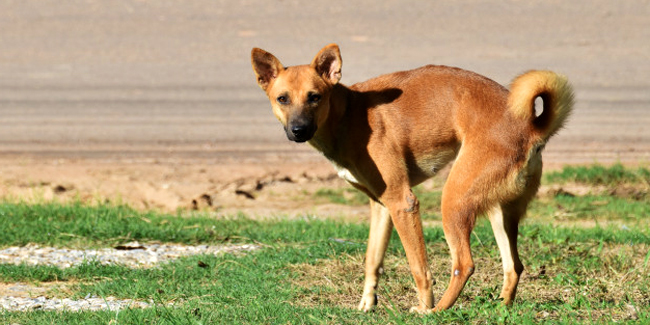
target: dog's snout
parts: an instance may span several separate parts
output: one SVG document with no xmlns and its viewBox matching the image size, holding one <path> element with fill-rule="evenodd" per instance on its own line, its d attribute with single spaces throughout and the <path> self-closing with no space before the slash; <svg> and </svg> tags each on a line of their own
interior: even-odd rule
<svg viewBox="0 0 650 325">
<path fill-rule="evenodd" d="M 305 138 L 310 132 L 310 127 L 307 125 L 295 125 L 291 127 L 291 131 L 296 138 Z"/>
<path fill-rule="evenodd" d="M 286 131 L 289 140 L 297 142 L 304 142 L 310 140 L 313 136 L 316 130 L 316 126 L 312 123 L 308 122 L 295 122 L 290 124 Z"/>
</svg>

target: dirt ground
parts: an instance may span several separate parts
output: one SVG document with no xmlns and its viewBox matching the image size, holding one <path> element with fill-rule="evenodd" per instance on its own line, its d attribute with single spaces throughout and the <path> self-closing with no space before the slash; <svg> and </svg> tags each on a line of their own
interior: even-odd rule
<svg viewBox="0 0 650 325">
<path fill-rule="evenodd" d="M 341 208 L 322 201 L 315 205 L 310 195 L 323 188 L 340 188 L 346 186 L 343 181 L 338 179 L 332 168 L 327 163 L 284 163 L 272 165 L 247 163 L 227 164 L 211 164 L 198 160 L 185 160 L 181 162 L 104 162 L 60 159 L 49 163 L 29 161 L 3 161 L 4 168 L 0 173 L 0 195 L 11 201 L 45 202 L 49 201 L 66 202 L 78 200 L 91 204 L 106 202 L 125 203 L 138 209 L 168 212 L 199 210 L 216 212 L 220 215 L 233 215 L 241 212 L 260 217 L 284 214 L 294 215 L 311 213 L 333 215 L 342 214 Z M 354 208 L 345 208 L 347 214 L 356 212 Z"/>
<path fill-rule="evenodd" d="M 331 165 L 322 158 L 316 157 L 311 161 L 274 163 L 270 164 L 252 163 L 234 163 L 220 164 L 210 163 L 200 159 L 176 161 L 155 161 L 103 162 L 94 160 L 60 159 L 45 162 L 22 159 L 2 159 L 3 168 L 0 172 L 0 197 L 11 202 L 24 201 L 36 203 L 45 202 L 70 202 L 79 201 L 89 204 L 108 203 L 127 204 L 140 210 L 152 210 L 171 213 L 199 210 L 213 212 L 218 216 L 236 215 L 240 212 L 252 217 L 295 216 L 313 215 L 324 217 L 363 219 L 367 218 L 368 208 L 364 206 L 344 206 L 332 203 L 315 195 L 319 190 L 352 188 L 338 177 Z M 445 169 L 435 178 L 423 184 L 428 188 L 441 188 L 448 169 Z M 545 170 L 554 170 L 563 165 L 551 162 Z"/>
<path fill-rule="evenodd" d="M 351 84 L 383 73 L 412 68 L 431 63 L 458 66 L 484 74 L 505 85 L 520 72 L 535 68 L 556 70 L 567 75 L 576 89 L 576 110 L 566 128 L 547 145 L 544 162 L 549 169 L 568 164 L 611 163 L 648 164 L 650 157 L 650 9 L 649 1 L 615 2 L 604 0 L 586 2 L 470 0 L 449 2 L 415 1 L 407 6 L 401 1 L 313 1 L 307 11 L 299 1 L 116 1 L 83 1 L 57 2 L 0 0 L 0 197 L 9 200 L 49 201 L 120 202 L 139 208 L 172 212 L 182 209 L 202 209 L 224 214 L 243 212 L 259 215 L 298 213 L 366 215 L 365 208 L 343 208 L 308 199 L 319 188 L 345 186 L 325 160 L 306 146 L 289 143 L 270 111 L 268 101 L 256 85 L 250 65 L 250 48 L 261 47 L 274 53 L 287 65 L 307 63 L 327 42 L 340 44 L 344 62 L 342 83 Z"/>
</svg>

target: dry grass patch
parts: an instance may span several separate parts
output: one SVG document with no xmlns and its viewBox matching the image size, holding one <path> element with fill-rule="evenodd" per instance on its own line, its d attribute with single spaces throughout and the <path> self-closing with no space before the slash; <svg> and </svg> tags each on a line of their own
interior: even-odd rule
<svg viewBox="0 0 650 325">
<path fill-rule="evenodd" d="M 526 268 L 520 283 L 516 304 L 535 305 L 536 319 L 545 321 L 564 318 L 570 315 L 577 320 L 620 321 L 638 319 L 638 312 L 650 304 L 649 287 L 649 245 L 643 244 L 630 245 L 607 243 L 547 243 L 546 259 L 535 259 L 539 250 L 523 238 L 520 252 Z M 297 304 L 307 307 L 313 307 L 327 305 L 350 309 L 356 308 L 363 289 L 364 256 L 360 253 L 355 255 L 342 255 L 334 259 L 322 259 L 313 264 L 304 263 L 290 266 L 290 270 L 297 275 L 292 283 L 301 289 Z M 502 282 L 502 265 L 496 246 L 491 242 L 478 244 L 473 247 L 474 258 L 477 269 L 453 308 L 462 309 L 468 308 L 491 309 L 500 308 L 498 300 Z M 401 252 L 389 252 L 385 261 L 385 269 L 378 292 L 379 307 L 376 311 L 383 316 L 391 311 L 405 312 L 416 303 L 416 292 L 406 260 Z M 428 243 L 428 252 L 435 281 L 433 290 L 435 298 L 440 298 L 448 283 L 450 260 L 445 243 Z M 517 313 L 530 313 L 530 310 L 522 310 Z"/>
<path fill-rule="evenodd" d="M 0 283 L 0 297 L 13 297 L 30 298 L 42 296 L 50 298 L 68 298 L 76 292 L 81 283 L 73 280 L 64 282 L 58 281 L 50 282 L 28 283 L 23 282 L 9 283 Z"/>
</svg>

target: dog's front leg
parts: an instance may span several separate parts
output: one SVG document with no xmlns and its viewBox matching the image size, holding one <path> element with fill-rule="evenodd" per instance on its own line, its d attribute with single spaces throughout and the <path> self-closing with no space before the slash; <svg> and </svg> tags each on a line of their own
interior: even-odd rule
<svg viewBox="0 0 650 325">
<path fill-rule="evenodd" d="M 382 197 L 382 201 L 389 209 L 393 223 L 400 237 L 403 246 L 406 253 L 410 268 L 415 281 L 418 293 L 419 305 L 412 308 L 411 312 L 427 313 L 431 312 L 434 304 L 432 289 L 433 280 L 428 265 L 421 220 L 419 212 L 419 203 L 416 197 L 408 186 L 400 189 L 393 189 L 388 191 Z"/>
<path fill-rule="evenodd" d="M 382 272 L 384 256 L 392 233 L 393 226 L 388 209 L 380 203 L 371 199 L 370 204 L 371 211 L 370 230 L 366 255 L 365 278 L 364 291 L 358 309 L 368 313 L 377 303 L 377 299 L 376 292 L 378 285 L 379 278 Z"/>
</svg>

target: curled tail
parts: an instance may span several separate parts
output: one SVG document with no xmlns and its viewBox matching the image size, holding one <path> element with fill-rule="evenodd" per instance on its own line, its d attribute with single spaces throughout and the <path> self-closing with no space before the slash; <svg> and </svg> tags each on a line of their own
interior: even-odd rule
<svg viewBox="0 0 650 325">
<path fill-rule="evenodd" d="M 514 79 L 511 85 L 508 101 L 509 108 L 515 116 L 530 120 L 533 126 L 534 134 L 540 137 L 544 143 L 559 130 L 563 126 L 571 112 L 573 107 L 574 99 L 573 90 L 566 77 L 555 73 L 551 71 L 530 71 L 521 75 Z M 543 110 L 541 114 L 536 117 L 535 110 L 535 100 L 538 96 L 543 99 Z"/>
</svg>

